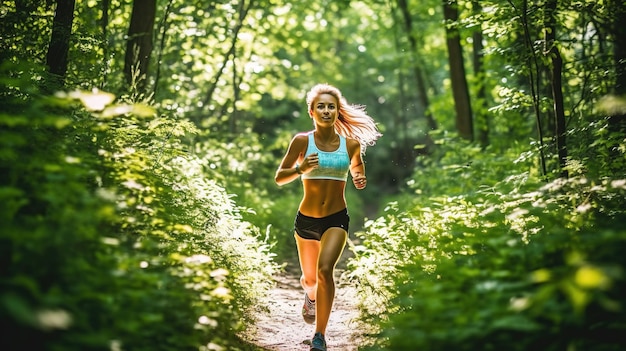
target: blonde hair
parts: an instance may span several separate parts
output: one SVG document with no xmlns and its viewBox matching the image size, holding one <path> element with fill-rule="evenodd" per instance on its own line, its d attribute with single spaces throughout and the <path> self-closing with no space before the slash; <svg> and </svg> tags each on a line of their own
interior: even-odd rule
<svg viewBox="0 0 626 351">
<path fill-rule="evenodd" d="M 317 84 L 307 93 L 306 98 L 307 107 L 309 112 L 312 110 L 312 105 L 317 98 L 323 94 L 329 94 L 335 97 L 338 102 L 338 117 L 334 125 L 337 133 L 345 137 L 357 140 L 361 146 L 361 153 L 365 154 L 366 148 L 375 144 L 376 140 L 383 135 L 378 130 L 374 120 L 366 113 L 364 105 L 359 105 L 349 104 L 342 94 L 339 89 L 328 84 Z"/>
</svg>

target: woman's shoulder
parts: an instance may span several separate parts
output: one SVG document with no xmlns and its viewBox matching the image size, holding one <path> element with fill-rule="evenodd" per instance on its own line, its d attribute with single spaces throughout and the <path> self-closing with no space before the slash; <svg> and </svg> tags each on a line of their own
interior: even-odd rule
<svg viewBox="0 0 626 351">
<path fill-rule="evenodd" d="M 356 146 L 360 147 L 360 142 L 356 139 L 346 137 L 346 144 L 348 148 L 352 147 L 356 147 Z"/>
<path fill-rule="evenodd" d="M 310 131 L 306 131 L 297 133 L 294 137 L 301 137 L 308 138 L 309 135 L 314 133 L 314 131 L 312 130 Z"/>
<path fill-rule="evenodd" d="M 346 147 L 350 154 L 357 152 L 360 152 L 361 146 L 359 141 L 355 139 L 350 138 L 346 138 Z"/>
<path fill-rule="evenodd" d="M 310 131 L 306 132 L 302 132 L 295 134 L 293 138 L 292 139 L 291 144 L 294 146 L 304 146 L 308 145 L 308 141 L 309 135 L 313 132 Z"/>
<path fill-rule="evenodd" d="M 300 132 L 294 135 L 293 139 L 291 140 L 296 141 L 303 141 L 308 140 L 309 136 L 310 135 L 314 132 L 312 131 L 307 131 L 303 132 Z"/>
</svg>

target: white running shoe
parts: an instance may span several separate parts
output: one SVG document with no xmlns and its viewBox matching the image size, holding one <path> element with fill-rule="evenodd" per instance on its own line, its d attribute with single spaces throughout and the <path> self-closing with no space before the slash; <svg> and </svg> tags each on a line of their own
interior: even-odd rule
<svg viewBox="0 0 626 351">
<path fill-rule="evenodd" d="M 309 324 L 314 324 L 315 322 L 315 302 L 310 300 L 310 299 L 306 293 L 305 294 L 305 301 L 302 310 L 302 315 L 305 322 Z"/>
</svg>

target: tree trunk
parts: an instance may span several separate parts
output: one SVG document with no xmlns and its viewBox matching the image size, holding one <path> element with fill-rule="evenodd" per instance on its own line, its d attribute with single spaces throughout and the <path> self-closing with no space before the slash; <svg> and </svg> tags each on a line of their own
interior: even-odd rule
<svg viewBox="0 0 626 351">
<path fill-rule="evenodd" d="M 393 113 L 394 130 L 398 131 L 393 138 L 400 141 L 400 148 L 404 149 L 413 147 L 409 145 L 408 128 L 408 120 L 407 111 L 409 111 L 409 100 L 406 95 L 405 73 L 401 70 L 397 70 L 398 82 L 398 95 L 399 93 L 398 109 L 397 113 Z M 393 22 L 393 32 L 394 46 L 398 57 L 402 57 L 401 52 L 402 52 L 400 40 L 398 33 L 399 31 L 400 22 L 397 17 L 397 13 L 396 8 L 393 8 L 393 4 L 391 4 L 392 8 L 391 11 L 391 15 Z"/>
<path fill-rule="evenodd" d="M 609 9 L 613 15 L 612 24 L 612 33 L 614 48 L 613 56 L 615 64 L 616 78 L 615 93 L 618 95 L 626 95 L 626 27 L 623 22 L 626 17 L 626 3 L 622 0 L 613 0 L 609 2 Z"/>
<path fill-rule="evenodd" d="M 456 1 L 447 0 L 443 0 L 443 6 L 446 31 L 446 40 L 447 44 L 450 74 L 456 114 L 456 126 L 459 134 L 462 138 L 473 141 L 474 137 L 473 130 L 473 121 L 468 86 L 465 72 L 462 48 L 461 46 L 459 32 L 456 27 L 456 23 L 458 19 L 458 7 Z"/>
<path fill-rule="evenodd" d="M 128 37 L 125 55 L 125 60 L 124 73 L 129 86 L 134 87 L 141 93 L 145 92 L 146 82 L 148 75 L 148 71 L 149 63 L 153 47 L 153 35 L 156 11 L 156 0 L 134 0 L 128 33 Z"/>
<path fill-rule="evenodd" d="M 420 102 L 424 110 L 428 125 L 431 130 L 434 130 L 438 128 L 437 124 L 432 115 L 429 109 L 430 103 L 422 71 L 419 66 L 418 61 L 418 52 L 417 41 L 413 32 L 412 19 L 409 12 L 408 5 L 406 0 L 398 0 L 398 6 L 403 15 L 406 34 L 409 40 L 413 61 L 412 65 Z"/>
<path fill-rule="evenodd" d="M 550 56 L 551 64 L 551 78 L 550 82 L 553 100 L 555 136 L 558 159 L 560 170 L 560 176 L 565 178 L 569 175 L 566 169 L 567 161 L 566 128 L 566 124 L 564 110 L 564 102 L 562 90 L 562 58 L 556 42 L 556 22 L 557 0 L 549 0 L 546 4 L 546 25 L 544 30 L 545 36 L 545 53 Z"/>
<path fill-rule="evenodd" d="M 239 112 L 237 107 L 237 103 L 240 98 L 240 84 L 238 76 L 237 61 L 236 51 L 232 61 L 232 74 L 233 96 L 232 113 L 230 114 L 229 121 L 229 132 L 234 136 L 237 132 L 237 128 L 240 117 L 241 112 Z"/>
<path fill-rule="evenodd" d="M 568 172 L 566 168 L 567 164 L 567 156 L 568 156 L 566 140 L 566 124 L 564 110 L 564 102 L 562 90 L 562 79 L 561 75 L 562 69 L 562 58 L 557 47 L 554 45 L 551 51 L 552 59 L 552 75 L 551 80 L 554 109 L 556 142 L 560 171 L 561 169 L 560 176 L 566 178 L 568 177 Z"/>
<path fill-rule="evenodd" d="M 612 15 L 611 26 L 611 36 L 613 39 L 613 54 L 616 76 L 614 94 L 621 97 L 626 97 L 626 27 L 623 22 L 626 17 L 626 3 L 622 0 L 612 0 L 608 2 L 607 7 Z M 609 121 L 611 130 L 623 133 L 626 133 L 626 116 L 622 113 L 617 113 L 609 117 Z"/>
<path fill-rule="evenodd" d="M 103 52 L 103 64 L 101 82 L 101 88 L 105 86 L 107 79 L 107 75 L 109 71 L 108 63 L 109 51 L 108 47 L 109 47 L 107 40 L 109 19 L 109 14 L 110 0 L 102 0 L 101 9 L 102 13 L 101 22 L 101 34 L 102 38 L 101 43 L 101 48 Z"/>
<path fill-rule="evenodd" d="M 160 40 L 158 49 L 157 62 L 156 72 L 154 80 L 153 92 L 153 96 L 157 96 L 159 80 L 160 78 L 161 64 L 163 53 L 165 46 L 166 37 L 169 26 L 169 17 L 174 1 L 175 0 L 169 0 L 163 15 L 160 26 Z"/>
<path fill-rule="evenodd" d="M 51 76 L 47 88 L 49 92 L 63 87 L 67 70 L 69 45 L 74 15 L 75 0 L 56 0 L 56 9 L 52 27 L 52 32 L 47 54 L 46 62 Z"/>
<path fill-rule="evenodd" d="M 231 36 L 231 45 L 227 53 L 224 54 L 222 63 L 220 67 L 209 85 L 208 91 L 205 96 L 202 102 L 202 106 L 208 107 L 213 98 L 213 95 L 227 66 L 229 61 L 233 60 L 234 61 L 236 57 L 237 46 L 238 42 L 238 35 L 242 28 L 246 17 L 255 4 L 253 0 L 246 4 L 246 1 L 240 1 L 238 8 L 238 20 L 234 28 L 231 28 L 232 35 Z M 201 126 L 203 115 L 198 115 L 189 117 L 196 125 Z M 237 103 L 235 100 L 233 104 Z"/>
<path fill-rule="evenodd" d="M 473 66 L 474 74 L 476 78 L 476 82 L 478 86 L 476 103 L 473 105 L 476 118 L 477 126 L 478 140 L 483 148 L 490 144 L 489 137 L 490 128 L 489 123 L 489 114 L 486 114 L 487 98 L 485 72 L 483 70 L 483 36 L 482 29 L 480 26 L 473 34 Z M 478 0 L 472 0 L 472 8 L 475 15 L 480 15 L 483 9 Z"/>
<path fill-rule="evenodd" d="M 530 33 L 530 28 L 528 16 L 528 0 L 522 0 L 522 7 L 519 11 L 518 15 L 522 22 L 523 36 L 524 44 L 528 52 L 529 89 L 530 88 L 537 127 L 538 139 L 539 146 L 538 149 L 540 160 L 539 158 L 541 168 L 542 176 L 547 176 L 547 171 L 544 147 L 544 139 L 541 120 L 541 110 L 539 105 L 540 101 L 539 95 L 539 78 L 534 78 L 540 76 L 539 71 L 539 64 L 535 52 L 534 45 L 534 41 Z"/>
</svg>

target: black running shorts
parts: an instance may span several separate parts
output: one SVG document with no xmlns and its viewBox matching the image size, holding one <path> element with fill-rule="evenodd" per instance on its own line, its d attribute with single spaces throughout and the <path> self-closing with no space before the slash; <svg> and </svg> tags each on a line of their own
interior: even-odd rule
<svg viewBox="0 0 626 351">
<path fill-rule="evenodd" d="M 347 233 L 349 229 L 349 216 L 346 208 L 343 210 L 328 216 L 320 218 L 306 216 L 298 212 L 295 220 L 294 227 L 295 232 L 302 238 L 305 239 L 321 240 L 322 235 L 331 227 L 338 227 L 344 229 Z"/>
</svg>

